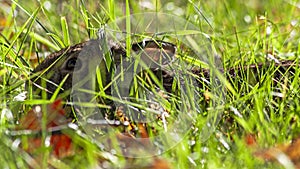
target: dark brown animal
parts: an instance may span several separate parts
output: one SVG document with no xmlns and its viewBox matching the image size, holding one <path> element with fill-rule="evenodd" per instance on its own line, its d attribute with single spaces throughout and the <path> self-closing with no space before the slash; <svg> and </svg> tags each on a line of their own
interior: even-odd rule
<svg viewBox="0 0 300 169">
<path fill-rule="evenodd" d="M 118 44 L 110 43 L 108 46 L 109 50 L 103 51 L 103 45 L 101 48 L 101 40 L 91 40 L 61 50 L 50 55 L 39 65 L 33 70 L 31 82 L 34 87 L 34 91 L 37 95 L 41 95 L 41 91 L 45 91 L 49 99 L 55 91 L 59 88 L 59 93 L 65 93 L 65 96 L 68 96 L 74 83 L 81 81 L 90 73 L 95 75 L 95 72 L 91 73 L 89 69 L 100 65 L 101 76 L 104 83 L 104 86 L 110 82 L 111 75 L 111 71 L 121 64 L 122 61 L 126 69 L 134 61 L 129 62 L 126 56 L 126 50 L 122 44 Z M 132 53 L 139 55 L 139 59 L 146 63 L 158 68 L 158 64 L 168 64 L 173 58 L 177 48 L 173 44 L 160 41 L 143 41 L 143 42 L 132 44 Z M 111 61 L 109 68 L 108 69 L 107 61 L 104 55 L 110 55 Z M 73 80 L 74 75 L 80 79 Z"/>
</svg>

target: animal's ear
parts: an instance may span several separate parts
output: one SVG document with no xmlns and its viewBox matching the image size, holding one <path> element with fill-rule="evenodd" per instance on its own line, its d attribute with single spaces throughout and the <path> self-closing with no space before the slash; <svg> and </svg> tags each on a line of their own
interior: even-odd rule
<svg viewBox="0 0 300 169">
<path fill-rule="evenodd" d="M 176 47 L 174 44 L 162 41 L 155 41 L 150 40 L 148 41 L 143 41 L 132 45 L 132 50 L 136 52 L 139 55 L 141 55 L 141 59 L 147 64 L 150 64 L 154 62 L 155 64 L 160 65 L 166 65 L 170 63 L 174 60 L 176 51 Z"/>
</svg>

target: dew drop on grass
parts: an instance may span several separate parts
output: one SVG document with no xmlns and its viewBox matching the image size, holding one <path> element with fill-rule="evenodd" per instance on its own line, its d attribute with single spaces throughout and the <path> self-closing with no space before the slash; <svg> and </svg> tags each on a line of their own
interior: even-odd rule
<svg viewBox="0 0 300 169">
<path fill-rule="evenodd" d="M 11 148 L 14 150 L 18 150 L 19 147 L 21 143 L 21 139 L 17 139 L 13 141 Z"/>
<path fill-rule="evenodd" d="M 272 33 L 272 27 L 271 26 L 267 26 L 266 30 L 266 34 L 269 35 Z"/>
<path fill-rule="evenodd" d="M 271 91 L 271 95 L 277 97 L 284 98 L 285 96 L 285 94 L 284 93 L 276 92 Z"/>
<path fill-rule="evenodd" d="M 292 20 L 291 23 L 291 25 L 295 27 L 296 26 L 297 26 L 298 21 L 296 20 Z"/>
<path fill-rule="evenodd" d="M 195 140 L 189 140 L 188 143 L 190 146 L 194 146 L 196 144 Z"/>
<path fill-rule="evenodd" d="M 230 110 L 234 112 L 233 113 L 237 116 L 241 118 L 243 118 L 242 114 L 234 107 L 232 106 L 230 106 Z"/>
<path fill-rule="evenodd" d="M 22 92 L 18 94 L 18 95 L 13 98 L 13 101 L 24 101 L 26 98 L 27 91 L 23 92 Z"/>
<path fill-rule="evenodd" d="M 279 64 L 281 62 L 277 59 L 276 59 L 274 55 L 268 53 L 266 57 L 267 57 L 267 59 L 274 61 L 274 62 Z"/>
<path fill-rule="evenodd" d="M 35 112 L 38 117 L 41 117 L 42 115 L 42 110 L 41 106 L 37 105 L 39 106 L 35 106 L 34 109 Z"/>
<path fill-rule="evenodd" d="M 51 6 L 51 2 L 47 1 L 45 1 L 43 5 L 46 10 L 50 10 L 52 5 Z"/>
<path fill-rule="evenodd" d="M 209 148 L 207 147 L 202 147 L 201 150 L 203 153 L 208 153 L 209 152 Z"/>
<path fill-rule="evenodd" d="M 170 11 L 174 10 L 175 8 L 174 2 L 170 2 L 166 4 L 166 9 Z"/>
<path fill-rule="evenodd" d="M 251 23 L 252 20 L 250 15 L 246 15 L 245 17 L 244 15 L 244 21 L 247 23 Z"/>
<path fill-rule="evenodd" d="M 192 165 L 197 166 L 196 162 L 189 156 L 187 157 L 191 164 L 194 164 Z"/>
<path fill-rule="evenodd" d="M 51 146 L 51 136 L 47 136 L 45 140 L 45 146 L 47 147 Z"/>
<path fill-rule="evenodd" d="M 298 35 L 298 32 L 294 30 L 292 30 L 290 34 L 290 37 L 293 38 L 297 35 Z"/>
<path fill-rule="evenodd" d="M 153 4 L 154 3 L 149 2 L 151 1 L 143 0 L 145 1 L 140 1 L 139 4 L 142 8 L 153 9 L 151 10 L 155 9 L 155 8 Z"/>
<path fill-rule="evenodd" d="M 3 108 L 1 112 L 1 121 L 2 123 L 6 121 L 9 121 L 13 119 L 13 115 L 10 109 L 6 108 Z"/>
<path fill-rule="evenodd" d="M 225 139 L 222 133 L 218 132 L 217 131 L 217 135 L 216 135 L 218 139 L 218 140 L 223 146 L 225 148 L 228 150 L 230 150 L 230 146 Z M 218 150 L 223 150 L 221 148 Z"/>
</svg>

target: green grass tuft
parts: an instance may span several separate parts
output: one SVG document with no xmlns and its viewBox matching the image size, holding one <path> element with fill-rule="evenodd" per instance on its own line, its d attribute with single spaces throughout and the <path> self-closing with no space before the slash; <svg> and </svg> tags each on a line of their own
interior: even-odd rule
<svg viewBox="0 0 300 169">
<path fill-rule="evenodd" d="M 62 131 L 71 135 L 75 145 L 81 152 L 61 160 L 54 160 L 49 157 L 50 147 L 42 147 L 36 151 L 35 160 L 30 154 L 16 146 L 21 141 L 31 137 L 25 134 L 12 136 L 8 133 L 18 126 L 18 120 L 36 104 L 44 105 L 42 110 L 58 96 L 58 89 L 51 99 L 35 99 L 31 92 L 26 93 L 27 98 L 23 99 L 24 92 L 33 90 L 30 84 L 26 90 L 25 83 L 31 78 L 30 72 L 50 53 L 76 43 L 96 38 L 98 29 L 108 22 L 112 22 L 121 17 L 126 17 L 126 36 L 125 43 L 128 48 L 134 40 L 131 35 L 130 14 L 141 12 L 164 12 L 179 15 L 197 26 L 200 32 L 208 37 L 217 55 L 221 57 L 223 71 L 215 72 L 221 83 L 226 89 L 225 102 L 217 106 L 213 105 L 214 94 L 208 93 L 210 101 L 206 100 L 202 95 L 210 85 L 201 81 L 203 87 L 194 95 L 191 91 L 193 86 L 188 87 L 185 97 L 179 97 L 175 94 L 168 100 L 160 96 L 153 86 L 160 82 L 150 73 L 146 76 L 141 75 L 134 80 L 131 98 L 127 101 L 123 101 L 108 95 L 102 91 L 113 86 L 113 82 L 126 78 L 122 73 L 106 86 L 102 85 L 104 77 L 98 72 L 96 81 L 101 92 L 89 91 L 83 91 L 107 99 L 137 107 L 146 111 L 152 111 L 143 106 L 149 104 L 144 100 L 139 100 L 138 96 L 144 96 L 138 85 L 153 92 L 156 99 L 160 99 L 164 108 L 170 111 L 171 116 L 170 121 L 176 122 L 178 113 L 176 106 L 183 105 L 183 110 L 197 110 L 190 128 L 180 142 L 159 156 L 170 162 L 173 168 L 285 168 L 279 163 L 265 162 L 255 156 L 253 152 L 284 143 L 288 143 L 299 136 L 300 128 L 299 60 L 300 50 L 300 19 L 299 7 L 295 2 L 278 0 L 266 1 L 252 0 L 247 2 L 238 0 L 226 1 L 213 0 L 209 1 L 181 1 L 177 0 L 173 2 L 161 0 L 151 1 L 132 1 L 128 0 L 124 3 L 112 0 L 106 2 L 89 0 L 65 1 L 52 0 L 54 1 L 4 1 L 0 8 L 0 144 L 0 148 L 3 155 L 0 159 L 0 168 L 23 168 L 34 167 L 38 164 L 45 168 L 51 165 L 55 168 L 78 168 L 95 167 L 99 161 L 104 160 L 110 161 L 106 165 L 112 168 L 122 168 L 128 163 L 124 157 L 115 156 L 104 151 L 99 144 L 89 137 L 72 129 Z M 188 68 L 197 67 L 207 68 L 207 64 L 200 60 L 193 60 L 193 56 L 183 54 L 178 56 L 179 62 L 176 72 L 190 73 Z M 218 122 L 215 129 L 207 140 L 202 140 L 203 129 L 209 117 Z M 276 66 L 275 62 L 289 60 L 294 61 L 295 65 L 283 71 Z M 249 134 L 254 134 L 257 138 L 257 148 L 249 148 L 246 143 L 245 138 Z M 85 107 L 111 108 L 101 104 L 81 103 Z M 163 123 L 156 123 L 150 124 L 159 131 L 164 130 Z M 179 30 L 179 35 L 186 35 L 194 32 Z M 143 6 L 141 2 L 150 2 L 151 6 Z M 201 46 L 197 46 L 191 39 L 190 43 L 201 50 Z M 243 69 L 249 65 L 255 65 L 255 68 Z M 222 112 L 214 116 L 209 115 L 217 111 Z M 43 139 L 47 139 L 46 132 L 42 132 Z M 174 82 L 172 89 L 176 89 L 178 84 Z M 190 79 L 184 79 L 186 84 L 190 84 Z M 138 38 L 148 37 L 148 35 L 142 35 Z M 148 80 L 152 78 L 152 85 Z M 127 55 L 132 51 L 127 50 Z M 44 115 L 44 124 L 46 120 Z"/>
</svg>

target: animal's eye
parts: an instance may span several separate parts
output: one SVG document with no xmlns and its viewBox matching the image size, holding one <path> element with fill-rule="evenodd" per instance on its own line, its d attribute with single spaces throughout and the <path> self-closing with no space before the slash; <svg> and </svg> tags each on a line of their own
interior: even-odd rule
<svg viewBox="0 0 300 169">
<path fill-rule="evenodd" d="M 82 67 L 82 63 L 81 63 L 80 59 L 75 58 L 72 58 L 68 59 L 68 60 L 66 64 L 66 70 L 73 71 L 76 69 L 77 70 L 78 70 Z"/>
</svg>

